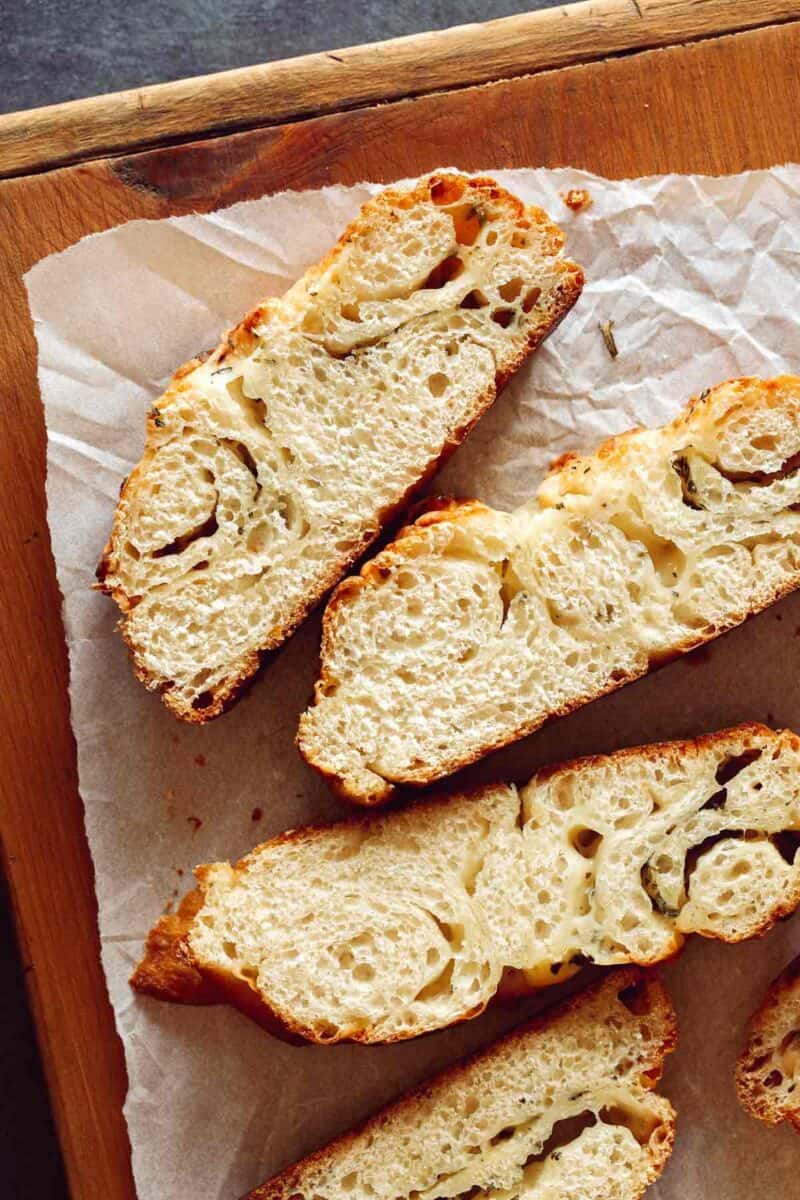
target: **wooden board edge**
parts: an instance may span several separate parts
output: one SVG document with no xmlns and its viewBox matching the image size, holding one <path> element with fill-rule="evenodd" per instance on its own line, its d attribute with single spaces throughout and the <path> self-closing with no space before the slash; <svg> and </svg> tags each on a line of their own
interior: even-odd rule
<svg viewBox="0 0 800 1200">
<path fill-rule="evenodd" d="M 30 942 L 17 892 L 17 883 L 2 842 L 0 842 L 0 866 L 6 883 L 18 952 L 24 975 L 24 983 L 54 1126 L 70 1196 L 85 1196 L 86 1171 L 82 1162 L 83 1120 L 99 1120 L 99 1114 L 91 1111 L 90 1083 L 86 1077 L 82 1050 L 75 1046 L 57 1048 L 51 1021 L 51 1005 L 42 994 L 40 954 Z M 95 1161 L 93 1168 L 95 1182 L 102 1180 L 104 1200 L 136 1200 L 129 1136 L 123 1110 L 128 1084 L 122 1041 L 117 1033 L 100 957 L 99 933 L 96 929 L 88 947 L 91 958 L 84 957 L 80 967 L 90 975 L 84 985 L 94 993 L 99 1008 L 94 1012 L 97 1054 L 104 1080 L 114 1094 L 115 1103 L 103 1110 L 102 1161 Z M 69 1110 L 77 1089 L 63 1087 L 64 1074 L 71 1071 L 81 1075 L 80 1089 L 87 1099 L 87 1115 L 77 1123 Z M 87 844 L 84 851 L 88 862 L 90 854 Z"/>
<path fill-rule="evenodd" d="M 19 176 L 106 155 L 168 144 L 180 140 L 293 121 L 379 102 L 423 95 L 595 60 L 800 19 L 799 0 L 704 0 L 584 0 L 576 3 L 500 19 L 248 67 L 0 116 L 0 178 Z"/>
</svg>

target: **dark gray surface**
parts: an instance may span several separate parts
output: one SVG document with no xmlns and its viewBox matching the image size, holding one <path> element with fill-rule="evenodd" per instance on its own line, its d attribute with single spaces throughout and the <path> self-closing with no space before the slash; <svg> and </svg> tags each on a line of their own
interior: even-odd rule
<svg viewBox="0 0 800 1200">
<path fill-rule="evenodd" d="M 0 44 L 0 111 L 9 111 L 317 51 L 555 6 L 560 0 L 480 0 L 293 0 L 175 0 L 168 4 L 161 0 L 113 0 L 8 0 L 0 5 L 3 16 Z"/>
<path fill-rule="evenodd" d="M 0 0 L 0 113 L 266 61 L 555 6 L 560 0 L 429 0 L 229 0 L 112 0 Z M 67 1195 L 25 999 L 22 975 L 4 892 L 0 896 L 0 1117 L 0 1195 L 16 1200 L 61 1200 Z"/>
<path fill-rule="evenodd" d="M 62 1166 L 51 1118 L 31 1021 L 26 1003 L 23 970 L 15 944 L 7 893 L 0 877 L 0 1082 L 0 1194 L 9 1200 L 58 1199 L 66 1195 Z"/>
</svg>

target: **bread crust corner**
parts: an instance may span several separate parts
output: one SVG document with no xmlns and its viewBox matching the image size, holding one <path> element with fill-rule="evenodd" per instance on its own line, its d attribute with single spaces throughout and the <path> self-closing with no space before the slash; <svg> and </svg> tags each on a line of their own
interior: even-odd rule
<svg viewBox="0 0 800 1200">
<path fill-rule="evenodd" d="M 794 1108 L 781 1104 L 759 1076 L 760 1069 L 770 1054 L 768 1043 L 770 1039 L 769 1029 L 785 1004 L 800 1003 L 800 955 L 797 955 L 770 985 L 759 1008 L 752 1015 L 748 1024 L 746 1044 L 737 1061 L 735 1072 L 735 1083 L 738 1100 L 748 1114 L 764 1123 L 775 1126 L 785 1121 L 800 1135 L 800 1092 Z M 800 1022 L 796 1033 L 800 1034 Z"/>
<path fill-rule="evenodd" d="M 283 1020 L 280 1014 L 265 1003 L 254 986 L 229 972 L 218 972 L 206 966 L 200 967 L 191 949 L 189 937 L 194 919 L 204 902 L 203 867 L 197 869 L 200 886 L 185 894 L 177 912 L 163 915 L 148 935 L 144 955 L 129 979 L 130 988 L 140 994 L 175 1003 L 196 1006 L 227 1004 L 243 1012 L 268 1032 L 289 1043 L 303 1045 L 308 1040 L 297 1027 Z"/>
</svg>

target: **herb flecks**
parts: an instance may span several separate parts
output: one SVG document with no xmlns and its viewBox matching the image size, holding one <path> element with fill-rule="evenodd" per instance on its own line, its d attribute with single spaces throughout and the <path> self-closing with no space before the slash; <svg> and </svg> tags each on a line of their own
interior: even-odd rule
<svg viewBox="0 0 800 1200">
<path fill-rule="evenodd" d="M 661 895 L 654 870 L 649 861 L 641 869 L 641 880 L 643 888 L 649 897 L 655 911 L 671 919 L 676 919 L 680 914 L 680 910 L 670 905 Z"/>
<path fill-rule="evenodd" d="M 609 355 L 613 360 L 617 357 L 619 352 L 613 331 L 614 323 L 613 319 L 605 322 L 599 322 L 598 327 L 602 335 L 605 346 Z"/>
<path fill-rule="evenodd" d="M 682 496 L 684 504 L 693 509 L 702 511 L 705 507 L 697 497 L 698 489 L 692 474 L 691 467 L 686 456 L 678 455 L 673 458 L 671 465 L 681 482 Z"/>
<path fill-rule="evenodd" d="M 156 406 L 152 406 L 148 414 L 149 417 L 157 428 L 162 428 L 166 425 L 160 411 Z"/>
</svg>

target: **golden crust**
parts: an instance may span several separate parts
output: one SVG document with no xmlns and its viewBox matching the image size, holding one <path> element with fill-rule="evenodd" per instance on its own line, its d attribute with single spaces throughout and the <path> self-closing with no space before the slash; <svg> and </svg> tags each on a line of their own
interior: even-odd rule
<svg viewBox="0 0 800 1200">
<path fill-rule="evenodd" d="M 129 651 L 137 678 L 150 690 L 159 691 L 166 706 L 177 717 L 192 724 L 204 724 L 228 710 L 281 646 L 298 628 L 344 575 L 360 560 L 385 526 L 401 513 L 463 441 L 515 372 L 572 308 L 581 293 L 585 279 L 580 267 L 566 258 L 555 262 L 561 276 L 544 321 L 530 330 L 526 344 L 508 367 L 496 373 L 494 383 L 476 400 L 468 416 L 452 434 L 438 456 L 427 464 L 414 484 L 394 503 L 378 513 L 378 530 L 361 538 L 298 604 L 282 627 L 271 631 L 264 645 L 245 654 L 223 682 L 213 690 L 207 704 L 194 709 L 149 671 L 126 629 L 126 616 L 139 599 L 106 582 L 117 570 L 116 541 L 122 534 L 129 507 L 139 480 L 162 441 L 158 413 L 182 394 L 194 369 L 210 358 L 220 365 L 231 352 L 250 349 L 255 340 L 254 327 L 269 322 L 271 301 L 259 305 L 228 333 L 216 348 L 193 359 L 176 370 L 167 389 L 147 415 L 145 448 L 140 462 L 123 483 L 110 534 L 96 571 L 96 587 L 113 598 L 122 614 L 118 627 Z M 564 235 L 544 211 L 534 206 L 527 207 L 488 177 L 441 173 L 422 178 L 411 191 L 386 190 L 369 202 L 369 214 L 359 213 L 326 256 L 303 276 L 307 283 L 325 273 L 355 236 L 374 228 L 376 218 L 395 219 L 392 209 L 405 208 L 433 196 L 437 189 L 458 189 L 457 199 L 467 187 L 485 191 L 490 199 L 508 208 L 513 219 L 525 229 L 534 222 L 545 236 L 545 248 L 555 256 L 564 244 Z M 443 193 L 442 203 L 450 202 Z"/>
<path fill-rule="evenodd" d="M 800 1006 L 800 955 L 798 955 L 770 985 L 762 1003 L 750 1019 L 746 1044 L 737 1062 L 735 1076 L 737 1096 L 744 1109 L 752 1116 L 771 1126 L 786 1121 L 800 1134 L 800 1090 L 794 1107 L 788 1107 L 764 1084 L 760 1071 L 769 1052 L 771 1040 L 770 1030 L 777 1021 L 784 1006 Z M 796 1032 L 800 1035 L 800 1021 Z"/>
<path fill-rule="evenodd" d="M 356 1030 L 332 1038 L 321 1038 L 315 1029 L 298 1024 L 290 1015 L 269 1006 L 253 984 L 230 972 L 218 972 L 195 958 L 188 942 L 193 921 L 202 905 L 210 864 L 195 868 L 198 886 L 185 896 L 177 913 L 162 916 L 147 938 L 144 955 L 129 981 L 138 992 L 171 1002 L 190 1004 L 230 1004 L 282 1039 L 330 1044 L 332 1040 L 370 1043 L 375 1040 L 366 1030 Z M 682 741 L 656 743 L 628 748 L 606 755 L 587 756 L 542 768 L 531 777 L 531 786 L 559 775 L 629 758 L 655 760 L 669 752 L 683 760 L 699 756 L 719 743 L 738 738 L 747 742 L 775 732 L 757 722 L 744 724 Z M 369 829 L 374 817 L 359 813 L 332 824 L 313 825 L 288 831 L 258 845 L 232 866 L 232 871 L 241 873 L 266 849 L 289 842 L 310 842 L 327 836 L 331 828 Z M 493 998 L 460 1014 L 450 1024 L 458 1024 L 480 1014 L 491 1002 L 504 996 L 530 994 L 567 978 L 563 971 L 549 977 L 537 987 L 520 972 L 509 973 Z M 502 783 L 485 785 L 468 793 L 438 793 L 412 802 L 411 808 L 422 815 L 464 795 L 481 795 Z M 762 936 L 780 919 L 800 905 L 800 886 L 791 899 L 770 912 L 752 937 Z M 634 960 L 634 967 L 648 967 L 674 959 L 681 950 L 686 937 L 676 930 L 671 950 L 656 957 Z M 800 738 L 789 730 L 780 733 L 800 748 Z M 708 932 L 702 936 L 732 943 L 724 935 Z M 381 1042 L 400 1041 L 402 1036 L 380 1037 Z"/>
<path fill-rule="evenodd" d="M 622 968 L 612 972 L 596 984 L 574 995 L 512 1031 L 493 1045 L 469 1055 L 384 1107 L 360 1124 L 247 1194 L 242 1200 L 282 1200 L 298 1193 L 304 1171 L 317 1164 L 324 1164 L 332 1153 L 346 1149 L 365 1133 L 379 1132 L 389 1116 L 401 1115 L 406 1111 L 412 1112 L 428 1102 L 438 1087 L 456 1081 L 488 1052 L 501 1047 L 512 1052 L 515 1044 L 534 1033 L 546 1030 L 564 1016 L 579 1009 L 594 996 L 613 989 L 620 993 L 632 993 L 644 1002 L 663 1032 L 661 1039 L 653 1048 L 652 1065 L 642 1076 L 642 1085 L 654 1089 L 663 1074 L 664 1060 L 676 1047 L 678 1034 L 676 1017 L 670 998 L 656 972 L 645 973 L 635 968 Z M 664 1138 L 653 1151 L 647 1179 L 639 1196 L 662 1171 L 672 1151 L 675 1131 L 674 1113 L 671 1109 L 671 1119 Z"/>
<path fill-rule="evenodd" d="M 368 795 L 354 788 L 349 780 L 316 761 L 313 746 L 308 746 L 299 731 L 295 741 L 306 762 L 321 775 L 339 798 L 366 808 L 387 803 L 395 794 L 398 787 L 423 788 L 537 731 L 543 726 L 613 692 L 713 640 L 795 591 L 800 585 L 800 572 L 783 585 L 766 591 L 752 604 L 731 613 L 727 620 L 698 632 L 650 659 L 642 668 L 616 673 L 616 677 L 517 727 L 512 731 L 465 754 L 452 757 L 434 768 L 410 769 L 377 785 Z M 403 527 L 393 541 L 364 565 L 357 576 L 346 578 L 331 594 L 323 618 L 319 676 L 312 707 L 325 695 L 332 681 L 326 664 L 333 651 L 334 629 L 339 609 L 361 588 L 378 585 L 394 566 L 404 562 L 413 546 L 424 544 L 424 530 L 434 524 L 446 522 L 456 525 L 468 521 L 477 512 L 490 510 L 478 500 L 437 499 L 430 512 L 423 511 L 412 524 Z M 681 431 L 699 407 L 712 407 L 727 390 L 733 392 L 727 411 L 734 409 L 738 393 L 757 384 L 759 388 L 758 404 L 769 405 L 777 392 L 788 383 L 796 383 L 796 376 L 784 375 L 764 382 L 754 376 L 726 381 L 695 396 L 668 428 Z M 634 429 L 607 439 L 587 458 L 569 451 L 553 461 L 547 478 L 563 473 L 566 479 L 570 468 L 592 457 L 623 463 L 630 439 L 640 430 Z"/>
<path fill-rule="evenodd" d="M 189 946 L 189 935 L 194 917 L 204 902 L 202 884 L 184 896 L 177 913 L 163 915 L 148 935 L 144 956 L 129 979 L 131 987 L 141 994 L 182 1004 L 203 1006 L 227 1003 L 237 1008 L 269 1032 L 289 1042 L 302 1043 L 307 1040 L 263 1001 L 257 990 L 246 981 L 230 973 L 219 973 L 209 966 L 199 967 Z M 198 868 L 198 878 L 202 876 L 203 868 Z"/>
</svg>

